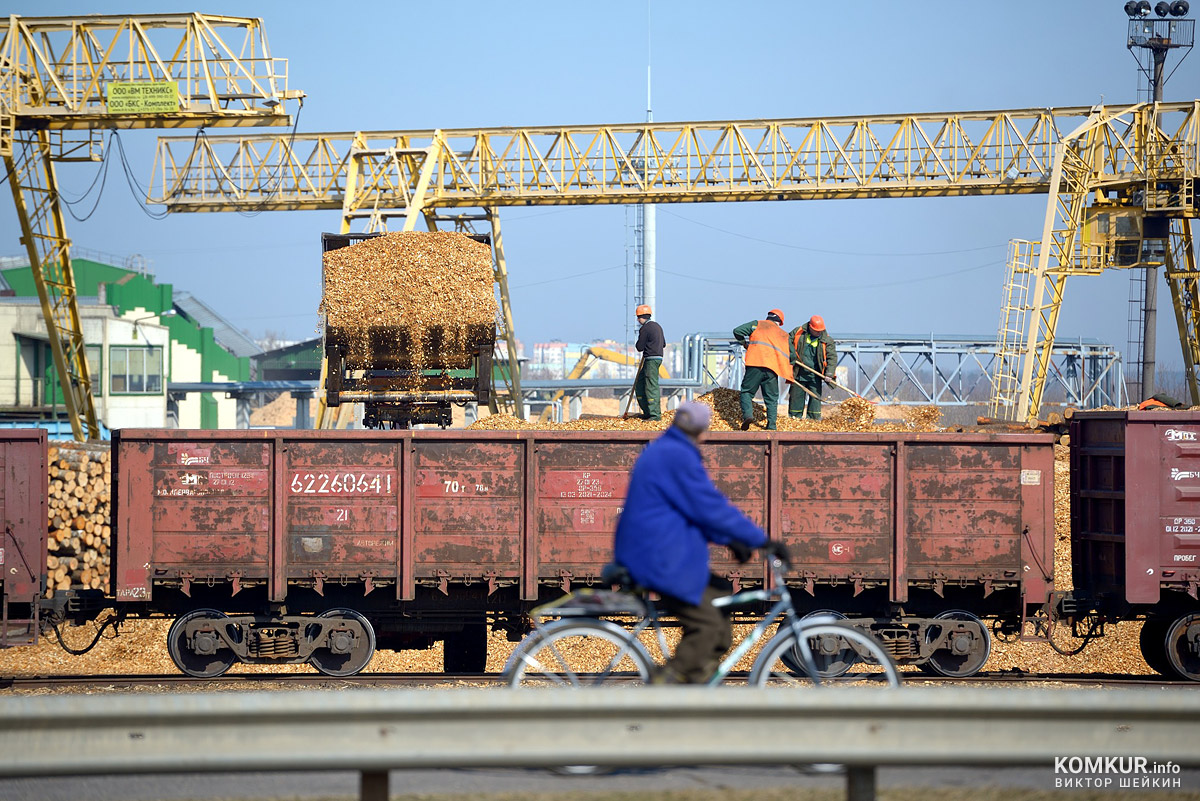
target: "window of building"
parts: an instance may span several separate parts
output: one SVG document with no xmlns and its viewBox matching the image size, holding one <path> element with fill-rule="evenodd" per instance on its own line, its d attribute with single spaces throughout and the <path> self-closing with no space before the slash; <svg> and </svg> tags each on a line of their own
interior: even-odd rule
<svg viewBox="0 0 1200 801">
<path fill-rule="evenodd" d="M 110 352 L 110 390 L 115 393 L 144 394 L 157 394 L 162 392 L 163 370 L 163 349 L 158 347 L 141 348 L 129 347 L 111 347 Z"/>
<path fill-rule="evenodd" d="M 85 345 L 85 357 L 87 362 L 89 374 L 95 395 L 103 395 L 102 362 L 102 347 L 99 345 Z"/>
</svg>

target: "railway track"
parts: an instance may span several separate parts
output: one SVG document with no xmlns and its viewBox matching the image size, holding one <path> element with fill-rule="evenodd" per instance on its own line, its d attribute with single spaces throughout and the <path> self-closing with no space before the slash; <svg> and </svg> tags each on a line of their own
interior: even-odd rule
<svg viewBox="0 0 1200 801">
<path fill-rule="evenodd" d="M 451 676 L 441 673 L 369 673 L 346 677 L 333 677 L 320 674 L 300 673 L 290 674 L 257 673 L 253 674 L 228 674 L 214 678 L 202 679 L 180 674 L 148 675 L 58 675 L 0 676 L 0 691 L 15 689 L 56 689 L 114 687 L 128 688 L 141 687 L 186 687 L 194 689 L 239 688 L 251 689 L 268 685 L 312 686 L 316 688 L 334 688 L 356 686 L 406 686 L 411 687 L 445 685 L 465 686 L 500 685 L 503 680 L 501 674 L 456 674 Z"/>
<path fill-rule="evenodd" d="M 277 689 L 281 686 L 307 686 L 331 689 L 354 687 L 431 687 L 440 686 L 459 687 L 502 686 L 505 680 L 501 674 L 492 673 L 447 675 L 442 673 L 371 673 L 341 678 L 309 673 L 285 674 L 257 673 L 253 674 L 228 674 L 215 678 L 201 679 L 179 674 L 149 675 L 64 675 L 0 676 L 0 692 L 8 690 L 56 689 L 65 691 L 104 688 L 187 688 L 194 691 L 237 688 L 264 688 Z M 1118 676 L 1103 674 L 1031 674 L 1000 671 L 980 673 L 963 679 L 905 672 L 905 681 L 918 686 L 960 683 L 982 685 L 995 685 L 1040 683 L 1069 686 L 1171 688 L 1196 686 L 1193 682 L 1166 679 L 1155 676 Z M 744 679 L 745 675 L 734 674 L 732 680 Z"/>
</svg>

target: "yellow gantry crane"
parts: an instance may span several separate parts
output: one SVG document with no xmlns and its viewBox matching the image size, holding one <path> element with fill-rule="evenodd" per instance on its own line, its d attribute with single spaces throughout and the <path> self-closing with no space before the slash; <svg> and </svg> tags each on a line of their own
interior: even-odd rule
<svg viewBox="0 0 1200 801">
<path fill-rule="evenodd" d="M 160 137 L 150 200 L 174 212 L 317 209 L 342 210 L 344 231 L 359 218 L 376 230 L 398 215 L 410 231 L 422 216 L 427 227 L 482 221 L 491 225 L 497 260 L 497 278 L 514 381 L 519 379 L 497 210 L 503 206 L 967 196 L 1040 193 L 1050 195 L 1042 247 L 1012 248 L 998 343 L 998 370 L 992 402 L 995 415 L 1028 420 L 1039 409 L 1066 275 L 1144 265 L 1141 230 L 1138 226 L 1138 259 L 1128 258 L 1129 242 L 1115 234 L 1148 210 L 1172 216 L 1170 241 L 1164 255 L 1194 402 L 1198 402 L 1195 371 L 1200 307 L 1190 225 L 1196 215 L 1197 145 L 1200 140 L 1200 101 L 1183 103 L 1145 103 L 1116 109 L 1099 106 L 910 115 L 555 127 L 460 129 L 297 134 L 294 138 L 270 133 L 191 138 Z"/>
<path fill-rule="evenodd" d="M 91 15 L 79 18 L 10 16 L 0 20 L 0 147 L 43 312 L 55 367 L 75 437 L 81 440 L 100 436 L 78 307 L 70 251 L 56 175 L 57 163 L 100 160 L 105 129 L 292 125 L 285 101 L 302 99 L 302 93 L 288 89 L 286 60 L 271 58 L 261 19 L 191 13 L 145 15 Z"/>
</svg>

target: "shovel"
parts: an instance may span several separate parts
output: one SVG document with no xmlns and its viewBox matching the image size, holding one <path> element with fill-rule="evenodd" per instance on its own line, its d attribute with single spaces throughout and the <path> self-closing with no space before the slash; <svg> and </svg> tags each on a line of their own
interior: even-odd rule
<svg viewBox="0 0 1200 801">
<path fill-rule="evenodd" d="M 844 385 L 840 384 L 833 380 L 828 379 L 818 371 L 806 365 L 797 362 L 798 366 L 814 374 L 819 376 L 824 380 L 836 387 L 845 391 L 851 395 L 874 405 L 877 402 L 865 398 Z M 812 396 L 816 398 L 817 396 L 805 389 Z"/>
<path fill-rule="evenodd" d="M 623 413 L 620 419 L 628 419 L 630 410 L 636 391 L 636 387 L 637 381 L 641 373 L 645 366 L 646 358 L 644 355 L 640 361 L 638 369 L 635 373 L 634 383 L 631 387 L 629 396 Z"/>
</svg>

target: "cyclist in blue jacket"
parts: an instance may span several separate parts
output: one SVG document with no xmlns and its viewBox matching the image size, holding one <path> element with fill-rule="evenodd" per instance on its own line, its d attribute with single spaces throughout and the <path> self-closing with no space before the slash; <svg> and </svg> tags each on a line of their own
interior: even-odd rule
<svg viewBox="0 0 1200 801">
<path fill-rule="evenodd" d="M 731 644 L 732 628 L 725 614 L 712 605 L 712 599 L 728 594 L 728 584 L 710 574 L 708 543 L 727 545 L 743 561 L 768 541 L 765 533 L 716 488 L 703 466 L 698 443 L 711 422 L 711 408 L 697 402 L 687 402 L 678 407 L 671 427 L 642 451 L 633 468 L 624 507 L 615 534 L 615 561 L 624 566 L 639 585 L 661 594 L 664 608 L 679 620 L 683 634 L 672 659 L 651 679 L 656 683 L 702 683 L 708 680 Z"/>
</svg>

